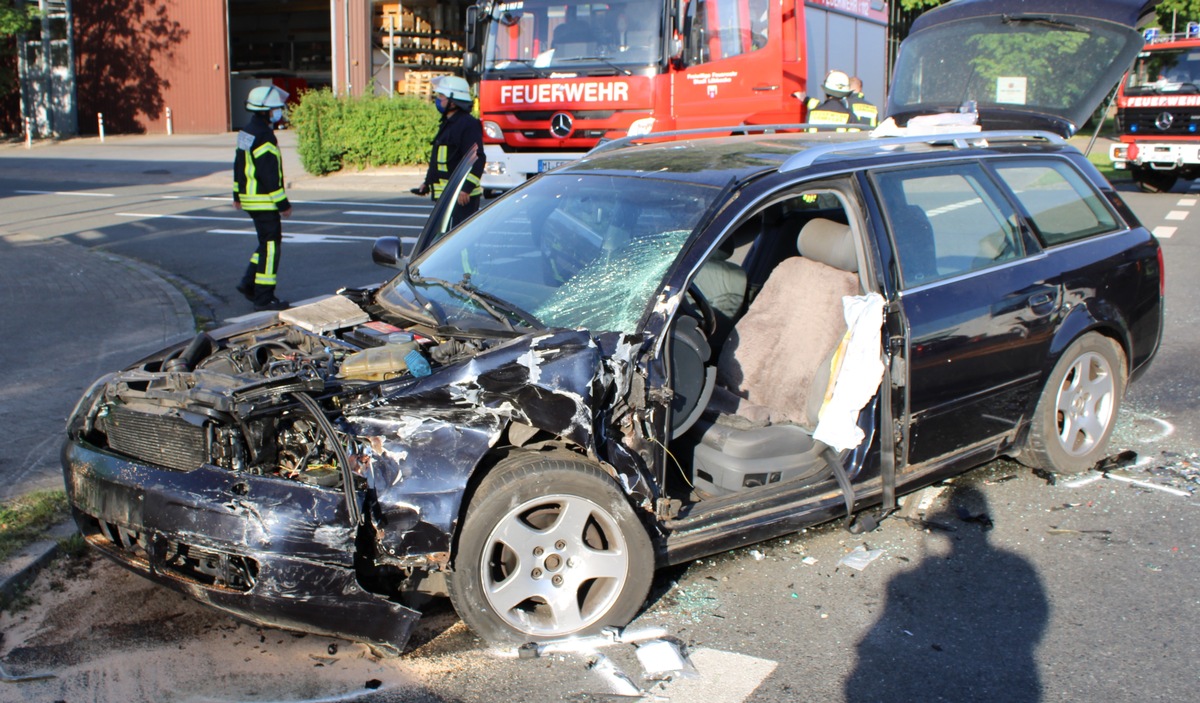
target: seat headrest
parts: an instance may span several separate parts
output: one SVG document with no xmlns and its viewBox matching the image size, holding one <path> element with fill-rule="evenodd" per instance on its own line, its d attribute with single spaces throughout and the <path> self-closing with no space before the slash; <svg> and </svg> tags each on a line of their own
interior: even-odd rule
<svg viewBox="0 0 1200 703">
<path fill-rule="evenodd" d="M 857 256 L 851 228 L 847 225 L 823 218 L 809 220 L 802 228 L 798 238 L 798 250 L 802 256 L 848 272 L 858 272 Z"/>
</svg>

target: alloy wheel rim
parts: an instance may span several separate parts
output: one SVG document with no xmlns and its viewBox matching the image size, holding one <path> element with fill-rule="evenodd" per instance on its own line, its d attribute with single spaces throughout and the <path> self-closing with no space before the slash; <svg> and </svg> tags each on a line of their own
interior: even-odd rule
<svg viewBox="0 0 1200 703">
<path fill-rule="evenodd" d="M 587 628 L 608 613 L 619 596 L 628 578 L 629 556 L 624 536 L 612 515 L 592 501 L 575 495 L 550 495 L 527 501 L 509 511 L 495 526 L 486 540 L 480 565 L 484 596 L 494 612 L 510 626 L 528 635 L 546 638 L 563 637 Z"/>
<path fill-rule="evenodd" d="M 1065 375 L 1058 391 L 1056 400 L 1057 434 L 1061 448 L 1070 456 L 1081 457 L 1093 450 L 1103 438 L 1112 420 L 1116 390 L 1113 372 L 1108 360 L 1098 353 L 1088 352 L 1075 359 Z"/>
</svg>

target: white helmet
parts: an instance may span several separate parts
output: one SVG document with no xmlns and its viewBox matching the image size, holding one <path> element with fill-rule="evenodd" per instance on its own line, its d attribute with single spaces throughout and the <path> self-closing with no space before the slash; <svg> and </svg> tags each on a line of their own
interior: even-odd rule
<svg viewBox="0 0 1200 703">
<path fill-rule="evenodd" d="M 845 97 L 851 92 L 849 78 L 847 74 L 838 70 L 832 70 L 827 75 L 823 87 L 824 92 L 830 96 L 838 98 Z"/>
<path fill-rule="evenodd" d="M 248 111 L 262 112 L 285 107 L 289 94 L 275 85 L 269 86 L 260 86 L 251 90 L 247 98 L 245 106 Z"/>
<path fill-rule="evenodd" d="M 456 76 L 446 76 L 439 79 L 434 89 L 434 92 L 456 102 L 463 103 L 470 105 L 473 99 L 471 93 L 470 88 L 467 82 L 464 78 Z"/>
</svg>

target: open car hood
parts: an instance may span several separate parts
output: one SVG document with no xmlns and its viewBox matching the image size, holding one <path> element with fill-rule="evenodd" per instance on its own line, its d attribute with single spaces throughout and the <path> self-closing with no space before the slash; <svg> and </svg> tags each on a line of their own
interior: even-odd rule
<svg viewBox="0 0 1200 703">
<path fill-rule="evenodd" d="M 1040 129 L 1070 137 L 1092 115 L 1131 64 L 1145 42 L 1137 28 L 1149 18 L 1158 0 L 1097 0 L 1090 2 L 1055 0 L 957 0 L 919 16 L 901 47 L 888 99 L 887 114 L 903 127 L 914 116 L 960 112 L 977 112 L 979 124 L 985 129 Z"/>
</svg>

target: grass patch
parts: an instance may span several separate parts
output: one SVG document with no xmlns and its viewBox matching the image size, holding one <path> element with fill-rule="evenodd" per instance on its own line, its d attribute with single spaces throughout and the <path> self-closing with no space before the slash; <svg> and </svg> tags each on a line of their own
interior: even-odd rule
<svg viewBox="0 0 1200 703">
<path fill-rule="evenodd" d="M 1124 182 L 1128 182 L 1132 180 L 1130 172 L 1126 169 L 1116 169 L 1114 168 L 1107 152 L 1099 150 L 1094 150 L 1088 156 L 1088 160 L 1104 175 L 1106 179 L 1113 183 Z"/>
<path fill-rule="evenodd" d="M 26 545 L 43 537 L 49 529 L 65 520 L 69 515 L 67 499 L 63 491 L 39 491 L 0 504 L 0 560 L 6 559 Z"/>
</svg>

